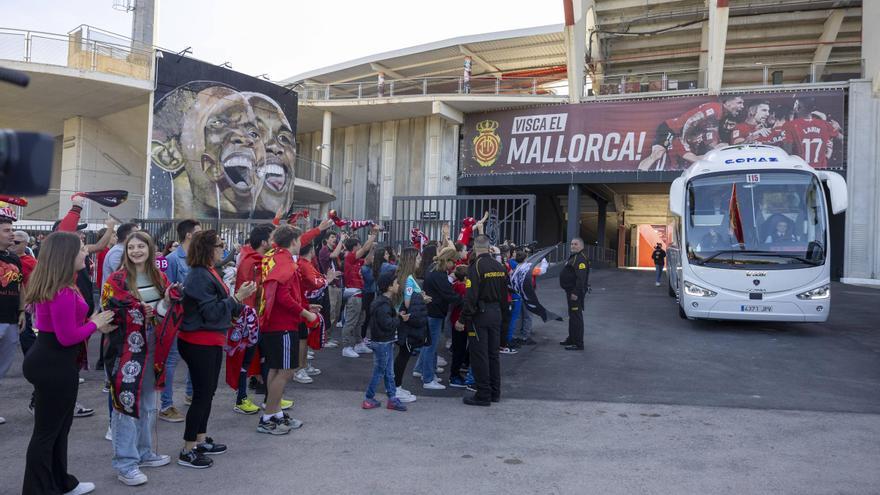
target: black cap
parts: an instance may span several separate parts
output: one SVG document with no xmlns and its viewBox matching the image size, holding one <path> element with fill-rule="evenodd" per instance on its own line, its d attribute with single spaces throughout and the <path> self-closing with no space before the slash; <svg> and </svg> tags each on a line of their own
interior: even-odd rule
<svg viewBox="0 0 880 495">
<path fill-rule="evenodd" d="M 393 272 L 385 272 L 380 275 L 378 279 L 377 284 L 378 290 L 382 293 L 386 292 L 393 283 L 396 278 L 396 274 Z"/>
</svg>

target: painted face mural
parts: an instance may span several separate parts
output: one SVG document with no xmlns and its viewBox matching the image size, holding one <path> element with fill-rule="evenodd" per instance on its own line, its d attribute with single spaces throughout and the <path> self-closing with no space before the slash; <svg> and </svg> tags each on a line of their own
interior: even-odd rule
<svg viewBox="0 0 880 495">
<path fill-rule="evenodd" d="M 295 92 L 268 82 L 199 61 L 165 53 L 158 63 L 150 154 L 151 162 L 149 184 L 149 216 L 153 218 L 179 218 L 220 219 L 272 218 L 279 209 L 286 209 L 293 200 L 297 96 Z"/>
<path fill-rule="evenodd" d="M 257 209 L 274 212 L 290 203 L 293 191 L 295 158 L 296 154 L 294 133 L 284 113 L 275 101 L 262 94 L 256 93 L 243 93 L 254 111 L 258 133 L 265 148 L 265 159 L 257 164 L 255 195 Z"/>
</svg>

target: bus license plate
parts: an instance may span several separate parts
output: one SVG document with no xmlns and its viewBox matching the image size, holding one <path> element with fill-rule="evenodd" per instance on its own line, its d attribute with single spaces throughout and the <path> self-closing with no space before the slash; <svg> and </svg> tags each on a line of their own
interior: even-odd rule
<svg viewBox="0 0 880 495">
<path fill-rule="evenodd" d="M 750 312 L 765 313 L 769 313 L 773 311 L 772 306 L 766 305 L 741 305 L 741 312 Z"/>
</svg>

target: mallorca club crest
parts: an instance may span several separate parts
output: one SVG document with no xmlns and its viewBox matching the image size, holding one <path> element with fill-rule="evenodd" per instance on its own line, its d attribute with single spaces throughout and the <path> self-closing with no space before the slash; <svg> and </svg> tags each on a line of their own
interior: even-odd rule
<svg viewBox="0 0 880 495">
<path fill-rule="evenodd" d="M 473 139 L 474 151 L 474 157 L 481 167 L 489 167 L 494 164 L 501 149 L 501 139 L 495 132 L 499 125 L 498 121 L 490 120 L 485 120 L 478 123 L 475 127 L 479 134 Z"/>
</svg>

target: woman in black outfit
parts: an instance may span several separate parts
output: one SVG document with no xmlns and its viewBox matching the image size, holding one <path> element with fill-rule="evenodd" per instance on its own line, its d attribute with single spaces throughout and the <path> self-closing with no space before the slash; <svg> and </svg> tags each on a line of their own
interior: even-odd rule
<svg viewBox="0 0 880 495">
<path fill-rule="evenodd" d="M 184 283 L 183 309 L 184 315 L 178 337 L 178 349 L 183 360 L 187 363 L 193 384 L 193 399 L 186 416 L 184 439 L 185 444 L 179 456 L 178 464 L 195 468 L 208 468 L 214 463 L 206 456 L 226 453 L 227 447 L 206 436 L 207 425 L 223 359 L 223 349 L 233 318 L 239 316 L 243 307 L 240 301 L 252 295 L 256 288 L 253 282 L 244 283 L 235 295 L 230 295 L 226 285 L 214 266 L 223 259 L 224 244 L 214 229 L 195 233 L 187 257 L 187 263 L 191 268 Z"/>
<path fill-rule="evenodd" d="M 27 451 L 22 494 L 68 494 L 81 495 L 94 491 L 95 484 L 79 481 L 67 471 L 67 445 L 78 389 L 78 363 L 83 342 L 96 330 L 104 334 L 116 328 L 112 325 L 113 313 L 106 311 L 87 318 L 88 306 L 75 284 L 76 273 L 84 268 L 87 253 L 76 233 L 57 232 L 48 236 L 43 243 L 40 260 L 30 278 L 24 302 L 35 305 L 34 328 L 39 330 L 36 342 L 25 357 L 23 364 L 23 375 L 34 387 L 35 407 L 33 432 Z"/>
</svg>

